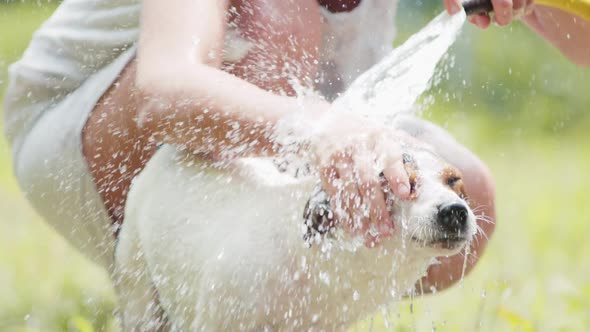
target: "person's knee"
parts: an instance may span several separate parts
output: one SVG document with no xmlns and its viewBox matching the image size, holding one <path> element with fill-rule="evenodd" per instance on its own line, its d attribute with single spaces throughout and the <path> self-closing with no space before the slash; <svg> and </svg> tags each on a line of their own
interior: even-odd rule
<svg viewBox="0 0 590 332">
<path fill-rule="evenodd" d="M 485 163 L 475 156 L 472 156 L 471 161 L 462 166 L 466 185 L 467 195 L 472 206 L 476 213 L 476 215 L 480 221 L 480 226 L 487 237 L 491 236 L 495 228 L 496 221 L 495 200 L 495 184 L 491 172 Z"/>
<path fill-rule="evenodd" d="M 473 179 L 470 181 L 474 184 L 471 186 L 478 190 L 478 201 L 482 201 L 489 202 L 489 205 L 493 205 L 495 196 L 495 185 L 491 171 L 485 163 L 475 155 L 472 155 L 463 166 L 464 170 L 467 174 L 463 175 Z"/>
</svg>

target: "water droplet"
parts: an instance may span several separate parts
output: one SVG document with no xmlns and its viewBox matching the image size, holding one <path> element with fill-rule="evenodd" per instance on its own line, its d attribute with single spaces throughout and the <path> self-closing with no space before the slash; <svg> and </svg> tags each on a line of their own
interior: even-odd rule
<svg viewBox="0 0 590 332">
<path fill-rule="evenodd" d="M 321 281 L 327 285 L 330 285 L 330 277 L 328 273 L 323 271 L 322 270 L 319 274 L 319 277 Z"/>
</svg>

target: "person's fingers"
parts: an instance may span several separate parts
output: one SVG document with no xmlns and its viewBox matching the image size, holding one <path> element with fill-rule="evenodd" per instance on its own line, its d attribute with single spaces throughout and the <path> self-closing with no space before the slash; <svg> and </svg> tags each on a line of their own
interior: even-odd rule
<svg viewBox="0 0 590 332">
<path fill-rule="evenodd" d="M 525 14 L 526 4 L 527 4 L 527 0 L 513 0 L 513 20 L 517 20 L 522 18 Z"/>
<path fill-rule="evenodd" d="M 344 187 L 344 179 L 342 179 L 337 166 L 343 167 L 341 165 L 347 163 L 347 156 L 343 153 L 337 153 L 330 156 L 328 161 L 320 168 L 319 174 L 323 189 L 328 195 L 330 201 L 330 205 L 336 221 L 348 229 L 349 227 L 351 216 L 342 196 L 342 191 Z"/>
<path fill-rule="evenodd" d="M 527 0 L 512 0 L 513 2 L 512 7 L 514 11 L 522 10 L 526 7 L 527 3 Z"/>
<path fill-rule="evenodd" d="M 367 234 L 364 239 L 364 243 L 365 247 L 369 248 L 373 248 L 378 247 L 381 243 L 381 238 L 378 236 L 372 236 L 374 235 Z"/>
<path fill-rule="evenodd" d="M 334 196 L 338 191 L 338 175 L 336 169 L 334 165 L 338 160 L 332 159 L 328 165 L 321 167 L 319 172 L 320 178 L 322 185 L 322 187 L 326 193 L 330 196 Z"/>
<path fill-rule="evenodd" d="M 524 17 L 528 16 L 533 13 L 535 5 L 535 0 L 527 0 L 526 3 Z"/>
<path fill-rule="evenodd" d="M 353 167 L 353 163 L 351 159 L 349 159 L 344 163 L 340 163 L 336 165 L 337 171 L 342 182 L 342 187 L 338 196 L 340 201 L 340 205 L 349 218 L 345 223 L 353 234 L 359 234 L 360 232 L 369 221 L 369 216 L 363 208 L 363 203 L 359 188 L 358 182 Z"/>
<path fill-rule="evenodd" d="M 443 0 L 445 7 L 447 11 L 450 15 L 452 15 L 456 14 L 462 10 L 462 6 L 459 0 Z"/>
<path fill-rule="evenodd" d="M 512 20 L 513 4 L 513 0 L 491 0 L 493 5 L 494 11 L 494 21 L 497 25 L 501 26 L 505 26 L 509 24 Z"/>
<path fill-rule="evenodd" d="M 357 167 L 357 172 L 359 180 L 359 188 L 362 196 L 362 200 L 369 213 L 370 224 L 364 225 L 365 226 L 361 231 L 365 233 L 370 225 L 374 225 L 375 229 L 379 236 L 390 236 L 393 225 L 390 220 L 389 213 L 386 206 L 385 196 L 382 189 L 380 181 L 378 177 L 378 172 L 369 158 L 359 158 L 354 162 Z"/>
<path fill-rule="evenodd" d="M 390 155 L 384 162 L 384 166 L 383 173 L 395 197 L 400 198 L 398 199 L 406 200 L 410 198 L 410 187 L 409 178 L 407 173 L 403 164 L 403 160 L 400 153 L 400 155 L 396 157 Z"/>
<path fill-rule="evenodd" d="M 476 26 L 482 29 L 486 29 L 490 26 L 491 20 L 488 14 L 480 14 L 478 15 L 474 15 L 470 17 L 469 16 L 469 21 Z"/>
</svg>

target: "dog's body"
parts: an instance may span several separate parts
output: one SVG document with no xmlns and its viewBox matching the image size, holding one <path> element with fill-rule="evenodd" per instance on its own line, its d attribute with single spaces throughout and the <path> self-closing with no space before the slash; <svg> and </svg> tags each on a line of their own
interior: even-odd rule
<svg viewBox="0 0 590 332">
<path fill-rule="evenodd" d="M 134 182 L 126 207 L 126 221 L 120 235 L 116 261 L 126 330 L 155 328 L 154 319 L 162 307 L 171 330 L 314 330 L 341 330 L 400 297 L 413 286 L 436 256 L 456 253 L 467 243 L 475 232 L 475 217 L 455 187 L 456 178 L 449 179 L 445 172 L 446 164 L 435 155 L 425 150 L 409 151 L 416 159 L 417 166 L 421 169 L 418 183 L 420 194 L 415 202 L 396 202 L 392 212 L 396 222 L 394 236 L 384 240 L 380 247 L 368 249 L 336 228 L 326 235 L 315 234 L 306 242 L 303 236 L 310 230 L 303 220 L 304 210 L 318 182 L 313 176 L 297 178 L 280 172 L 269 159 L 238 159 L 220 170 L 171 147 L 164 146 Z M 441 226 L 441 211 L 450 205 L 462 207 L 462 225 Z"/>
</svg>

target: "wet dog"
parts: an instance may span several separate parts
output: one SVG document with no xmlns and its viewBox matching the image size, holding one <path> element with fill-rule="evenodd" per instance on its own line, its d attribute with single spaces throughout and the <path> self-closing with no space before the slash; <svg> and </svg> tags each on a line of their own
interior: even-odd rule
<svg viewBox="0 0 590 332">
<path fill-rule="evenodd" d="M 413 201 L 400 201 L 389 195 L 388 203 L 395 225 L 394 236 L 384 239 L 377 248 L 368 248 L 341 230 L 314 176 L 295 178 L 278 170 L 272 160 L 256 158 L 237 160 L 219 169 L 169 146 L 164 146 L 136 179 L 128 196 L 126 219 L 120 234 L 116 255 L 117 285 L 123 311 L 125 330 L 163 329 L 189 331 L 238 330 L 342 330 L 402 296 L 414 286 L 437 256 L 453 255 L 466 246 L 476 231 L 475 217 L 467 203 L 460 173 L 427 147 L 408 147 L 404 161 L 414 190 L 418 193 Z"/>
</svg>

